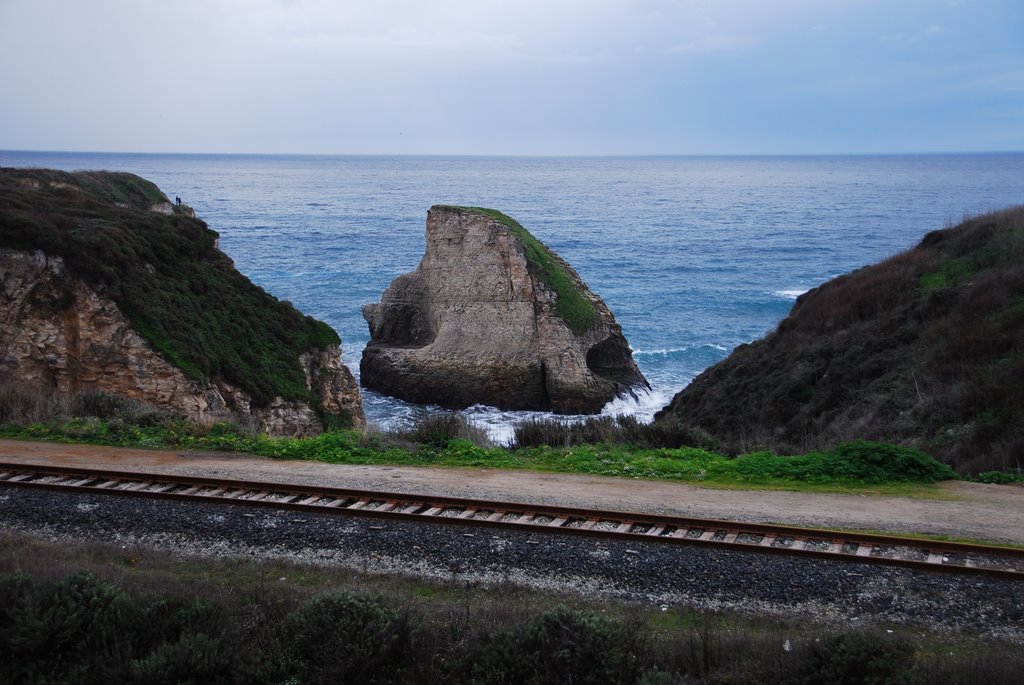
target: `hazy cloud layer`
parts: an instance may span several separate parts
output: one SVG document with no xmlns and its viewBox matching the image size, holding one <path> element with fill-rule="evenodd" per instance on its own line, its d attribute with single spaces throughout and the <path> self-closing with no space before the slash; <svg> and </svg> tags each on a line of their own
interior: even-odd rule
<svg viewBox="0 0 1024 685">
<path fill-rule="evenodd" d="M 1024 149 L 1024 4 L 1016 0 L 833 0 L 580 0 L 331 2 L 326 0 L 202 0 L 175 2 L 136 0 L 0 0 L 0 44 L 4 45 L 3 105 L 0 109 L 0 148 L 68 150 L 336 153 L 571 154 L 821 153 Z"/>
</svg>

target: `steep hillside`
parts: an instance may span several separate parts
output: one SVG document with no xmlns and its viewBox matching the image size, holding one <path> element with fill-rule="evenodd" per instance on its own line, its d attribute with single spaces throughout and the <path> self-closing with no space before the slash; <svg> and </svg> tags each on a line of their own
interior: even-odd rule
<svg viewBox="0 0 1024 685">
<path fill-rule="evenodd" d="M 124 316 L 130 329 L 187 380 L 221 395 L 229 410 L 263 409 L 293 403 L 312 407 L 321 423 L 362 421 L 357 387 L 340 361 L 339 337 L 328 325 L 310 318 L 251 283 L 217 247 L 217 235 L 183 205 L 172 205 L 155 184 L 127 173 L 0 169 L 0 250 L 3 254 L 5 321 L 0 343 L 0 371 L 18 380 L 32 379 L 62 390 L 104 389 L 123 365 L 136 366 L 138 354 L 115 364 L 109 356 L 123 354 L 125 327 L 109 323 L 112 317 Z M 135 398 L 160 404 L 161 391 L 141 389 Z M 32 333 L 30 323 L 42 328 L 53 327 L 56 340 Z M 173 393 L 184 393 L 181 382 L 175 381 Z M 100 329 L 107 331 L 107 340 L 96 338 Z"/>
<path fill-rule="evenodd" d="M 766 446 L 782 450 L 803 450 L 861 438 L 918 446 L 963 471 L 1024 467 L 1024 206 L 969 219 L 959 226 L 927 234 L 917 247 L 876 264 L 837 278 L 801 296 L 786 319 L 765 339 L 738 348 L 726 359 L 701 374 L 658 415 L 657 421 L 679 421 L 699 426 L 738 448 Z"/>
</svg>

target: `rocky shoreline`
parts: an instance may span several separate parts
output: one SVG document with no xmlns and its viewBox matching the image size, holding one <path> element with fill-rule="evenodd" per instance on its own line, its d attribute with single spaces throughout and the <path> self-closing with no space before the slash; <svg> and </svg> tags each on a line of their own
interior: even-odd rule
<svg viewBox="0 0 1024 685">
<path fill-rule="evenodd" d="M 738 552 L 630 542 L 563 539 L 541 534 L 512 531 L 495 532 L 465 527 L 400 524 L 327 515 L 257 510 L 229 504 L 192 505 L 176 502 L 12 489 L 0 492 L 0 528 L 67 543 L 87 541 L 164 550 L 183 557 L 206 556 L 277 559 L 347 568 L 361 573 L 409 575 L 450 584 L 516 585 L 605 599 L 805 619 L 834 624 L 918 625 L 930 629 L 987 635 L 1024 643 L 1024 610 L 1016 583 L 980 577 L 960 577 L 865 565 L 849 565 Z"/>
</svg>

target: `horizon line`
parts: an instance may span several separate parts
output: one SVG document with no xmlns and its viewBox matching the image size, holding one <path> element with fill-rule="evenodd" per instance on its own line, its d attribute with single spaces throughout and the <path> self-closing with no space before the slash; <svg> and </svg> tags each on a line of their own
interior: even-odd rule
<svg viewBox="0 0 1024 685">
<path fill-rule="evenodd" d="M 561 158 L 566 159 L 693 158 L 719 158 L 874 157 L 965 155 L 1011 155 L 1024 153 L 1024 149 L 1014 150 L 963 150 L 929 151 L 860 152 L 749 153 L 599 153 L 553 154 L 483 153 L 327 153 L 305 152 L 194 152 L 86 150 L 48 150 L 3 148 L 0 153 L 66 155 L 97 155 L 211 157 L 309 157 L 332 158 L 363 158 L 382 157 L 405 158 L 495 158 L 524 159 L 539 158 L 554 159 Z"/>
</svg>

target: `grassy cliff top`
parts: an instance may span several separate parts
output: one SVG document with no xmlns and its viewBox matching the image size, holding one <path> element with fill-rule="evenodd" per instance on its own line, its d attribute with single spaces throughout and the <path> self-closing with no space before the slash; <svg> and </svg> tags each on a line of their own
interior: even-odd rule
<svg viewBox="0 0 1024 685">
<path fill-rule="evenodd" d="M 257 405 L 266 405 L 273 397 L 310 401 L 298 357 L 303 351 L 339 343 L 339 336 L 327 325 L 305 315 L 261 289 L 236 270 L 229 258 L 216 247 L 217 234 L 176 207 L 171 215 L 150 209 L 169 200 L 153 183 L 132 174 L 108 172 L 66 172 L 49 170 L 1 168 L 0 173 L 0 247 L 39 251 L 63 258 L 69 270 L 90 284 L 99 294 L 114 301 L 138 330 L 165 358 L 199 381 L 225 379 L 249 393 Z"/>
<path fill-rule="evenodd" d="M 737 348 L 728 358 L 706 371 L 678 395 L 659 419 L 673 418 L 696 424 L 718 437 L 748 447 L 763 443 L 778 448 L 810 449 L 860 438 L 915 445 L 966 472 L 1019 469 L 1024 461 L 1024 206 L 971 218 L 957 226 L 928 233 L 916 248 L 830 281 L 800 297 L 787 318 L 766 339 Z"/>
<path fill-rule="evenodd" d="M 578 278 L 569 272 L 561 259 L 545 245 L 514 219 L 497 210 L 470 206 L 458 206 L 438 205 L 443 209 L 452 209 L 479 214 L 502 224 L 523 243 L 527 260 L 534 271 L 549 288 L 556 293 L 557 299 L 556 307 L 560 316 L 574 333 L 579 335 L 585 332 L 597 317 L 597 310 L 584 291 L 584 287 Z"/>
</svg>

